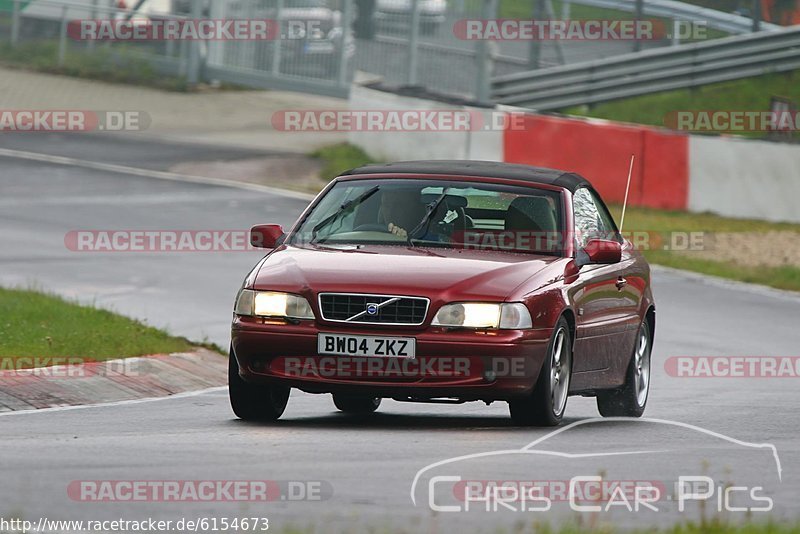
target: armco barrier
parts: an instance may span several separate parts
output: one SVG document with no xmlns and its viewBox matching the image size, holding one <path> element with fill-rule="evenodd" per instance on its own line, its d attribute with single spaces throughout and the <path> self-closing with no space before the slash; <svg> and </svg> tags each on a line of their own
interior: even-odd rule
<svg viewBox="0 0 800 534">
<path fill-rule="evenodd" d="M 623 202 L 629 161 L 632 154 L 637 158 L 632 181 L 630 204 L 669 209 L 686 209 L 688 200 L 688 136 L 657 129 L 604 121 L 533 115 L 527 115 L 524 130 L 510 130 L 505 132 L 504 149 L 504 161 L 571 170 L 580 173 L 589 179 L 608 202 Z"/>
<path fill-rule="evenodd" d="M 606 58 L 501 76 L 492 80 L 492 101 L 539 111 L 547 111 L 678 89 L 697 87 L 709 84 L 780 72 L 788 72 L 800 68 L 800 27 L 791 27 L 773 32 L 760 32 L 678 46 L 658 48 Z"/>
</svg>

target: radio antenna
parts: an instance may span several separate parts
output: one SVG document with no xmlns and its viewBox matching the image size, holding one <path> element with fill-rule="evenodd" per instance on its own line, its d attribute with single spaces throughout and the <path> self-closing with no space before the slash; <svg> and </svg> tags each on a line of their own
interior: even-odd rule
<svg viewBox="0 0 800 534">
<path fill-rule="evenodd" d="M 619 231 L 621 235 L 623 230 L 626 210 L 630 188 L 633 167 L 634 165 L 635 155 L 632 153 L 631 157 L 626 189 L 622 211 L 622 213 Z"/>
</svg>

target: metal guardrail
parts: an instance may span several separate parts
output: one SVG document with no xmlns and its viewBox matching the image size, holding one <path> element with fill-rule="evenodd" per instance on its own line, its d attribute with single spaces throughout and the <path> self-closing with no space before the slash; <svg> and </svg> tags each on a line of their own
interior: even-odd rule
<svg viewBox="0 0 800 534">
<path fill-rule="evenodd" d="M 734 34 L 747 33 L 752 31 L 752 19 L 733 13 L 727 13 L 674 0 L 646 0 L 643 4 L 643 14 L 650 17 L 659 17 L 685 21 L 702 21 L 707 23 L 707 27 Z M 636 12 L 636 0 L 572 0 L 572 2 L 585 5 L 631 12 Z M 761 21 L 760 26 L 761 31 L 781 31 L 781 26 Z"/>
<path fill-rule="evenodd" d="M 761 32 L 698 43 L 623 55 L 611 58 L 515 74 L 492 79 L 492 98 L 494 102 L 540 110 L 553 110 L 576 105 L 590 104 L 669 90 L 686 88 L 771 73 L 800 69 L 800 25 L 777 32 Z"/>
</svg>

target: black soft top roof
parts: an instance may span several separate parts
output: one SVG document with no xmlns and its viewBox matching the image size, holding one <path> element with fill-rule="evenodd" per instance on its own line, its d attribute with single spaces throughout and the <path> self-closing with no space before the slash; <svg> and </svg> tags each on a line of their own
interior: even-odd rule
<svg viewBox="0 0 800 534">
<path fill-rule="evenodd" d="M 438 160 L 430 161 L 413 161 L 384 164 L 373 164 L 364 166 L 345 172 L 341 176 L 352 176 L 372 174 L 416 174 L 483 177 L 492 178 L 502 178 L 563 187 L 573 192 L 580 186 L 592 186 L 587 180 L 578 174 L 565 171 L 524 165 L 484 161 Z"/>
</svg>

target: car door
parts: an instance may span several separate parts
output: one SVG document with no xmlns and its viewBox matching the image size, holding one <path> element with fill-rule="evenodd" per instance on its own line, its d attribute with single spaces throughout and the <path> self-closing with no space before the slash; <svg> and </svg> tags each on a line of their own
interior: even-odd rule
<svg viewBox="0 0 800 534">
<path fill-rule="evenodd" d="M 632 275 L 635 260 L 630 243 L 624 242 L 621 263 L 606 265 L 587 265 L 582 268 L 571 290 L 576 314 L 576 338 L 574 344 L 573 382 L 575 388 L 580 388 L 581 384 L 589 376 L 581 376 L 581 373 L 593 373 L 592 381 L 596 383 L 596 372 L 618 371 L 621 360 L 632 352 L 638 320 L 638 309 L 642 296 L 639 284 L 629 282 L 628 278 Z M 582 249 L 590 239 L 612 239 L 623 242 L 612 219 L 605 206 L 591 189 L 585 187 L 577 189 L 573 197 L 573 210 L 575 229 L 576 250 Z"/>
</svg>

